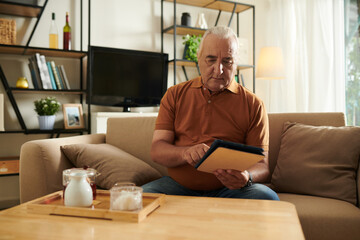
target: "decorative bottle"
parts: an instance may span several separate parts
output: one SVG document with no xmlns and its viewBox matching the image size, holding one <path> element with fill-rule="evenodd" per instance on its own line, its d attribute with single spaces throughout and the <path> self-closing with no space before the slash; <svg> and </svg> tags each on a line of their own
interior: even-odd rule
<svg viewBox="0 0 360 240">
<path fill-rule="evenodd" d="M 208 26 L 205 19 L 204 13 L 199 13 L 196 25 L 195 26 L 195 27 L 203 29 L 207 29 L 208 27 Z"/>
<path fill-rule="evenodd" d="M 71 28 L 69 24 L 69 14 L 70 13 L 66 12 L 66 23 L 63 29 L 63 49 L 66 50 L 71 50 Z"/>
<path fill-rule="evenodd" d="M 80 172 L 75 172 L 70 174 L 70 181 L 66 188 L 64 195 L 64 202 L 65 206 L 88 207 L 92 205 L 93 200 L 93 196 L 92 189 L 89 182 L 87 180 L 87 175 L 86 171 L 82 171 Z"/>
<path fill-rule="evenodd" d="M 53 48 L 58 49 L 58 29 L 55 20 L 55 14 L 53 11 L 52 16 L 52 18 L 49 33 L 49 48 Z"/>
</svg>

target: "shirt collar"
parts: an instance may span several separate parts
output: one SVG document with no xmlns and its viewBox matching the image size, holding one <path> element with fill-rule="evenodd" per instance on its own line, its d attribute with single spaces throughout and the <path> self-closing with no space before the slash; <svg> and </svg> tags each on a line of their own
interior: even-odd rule
<svg viewBox="0 0 360 240">
<path fill-rule="evenodd" d="M 229 86 L 226 89 L 233 93 L 238 94 L 239 92 L 238 84 L 235 80 L 235 77 L 231 82 Z M 191 85 L 192 88 L 199 88 L 203 87 L 203 84 L 201 80 L 201 76 L 200 76 L 196 78 L 195 78 Z"/>
</svg>

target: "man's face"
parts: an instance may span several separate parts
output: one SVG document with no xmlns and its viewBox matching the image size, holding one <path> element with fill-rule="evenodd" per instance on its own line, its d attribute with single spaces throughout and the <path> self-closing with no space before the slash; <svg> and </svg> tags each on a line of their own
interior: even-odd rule
<svg viewBox="0 0 360 240">
<path fill-rule="evenodd" d="M 214 91 L 219 91 L 229 86 L 236 72 L 236 66 L 235 57 L 237 46 L 236 39 L 232 38 L 226 39 L 221 39 L 213 34 L 209 34 L 204 40 L 202 50 L 198 57 L 198 62 L 202 78 L 204 84 L 209 90 Z"/>
</svg>

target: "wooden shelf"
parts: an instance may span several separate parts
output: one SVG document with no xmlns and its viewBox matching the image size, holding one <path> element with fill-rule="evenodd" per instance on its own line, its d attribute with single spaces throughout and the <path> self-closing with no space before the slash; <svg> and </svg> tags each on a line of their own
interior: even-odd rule
<svg viewBox="0 0 360 240">
<path fill-rule="evenodd" d="M 0 176 L 5 176 L 10 175 L 19 174 L 19 156 L 13 156 L 11 157 L 0 157 Z"/>
<path fill-rule="evenodd" d="M 79 133 L 88 132 L 88 130 L 84 128 L 80 129 L 61 129 L 45 130 L 35 129 L 21 130 L 12 130 L 0 131 L 0 134 L 14 134 L 18 133 L 25 134 L 52 134 L 71 133 Z"/>
<path fill-rule="evenodd" d="M 42 94 L 45 92 L 53 94 L 65 94 L 63 93 L 70 94 L 77 94 L 75 95 L 82 94 L 86 94 L 86 90 L 81 90 L 77 89 L 71 90 L 61 90 L 43 89 L 28 89 L 14 88 L 10 88 L 10 89 L 13 93 L 17 93 L 34 94 Z"/>
<path fill-rule="evenodd" d="M 194 67 L 196 67 L 196 63 L 195 62 L 183 59 L 176 59 L 176 66 Z M 174 60 L 170 60 L 169 63 L 170 65 L 174 65 Z"/>
<path fill-rule="evenodd" d="M 30 17 L 34 18 L 38 17 L 41 11 L 42 7 L 40 6 L 32 5 L 17 3 L 2 1 L 0 3 L 0 14 L 4 14 L 9 15 L 26 17 Z"/>
<path fill-rule="evenodd" d="M 176 25 L 176 34 L 179 35 L 188 35 L 186 34 L 193 35 L 202 35 L 202 37 L 207 29 L 204 29 L 189 27 L 178 25 Z M 171 34 L 175 33 L 174 32 L 174 26 L 171 26 L 165 29 L 164 28 L 164 33 Z"/>
<path fill-rule="evenodd" d="M 88 130 L 84 128 L 80 129 L 58 129 L 48 130 L 32 129 L 28 129 L 26 132 L 25 130 L 25 134 L 53 134 L 70 133 L 78 133 L 87 132 Z"/>
<path fill-rule="evenodd" d="M 31 47 L 25 48 L 25 46 L 0 44 L 0 53 L 2 54 L 6 54 L 27 55 L 32 55 L 36 53 L 39 53 L 48 57 L 52 57 L 73 58 L 81 58 L 86 56 L 88 52 L 80 51 L 73 51 L 75 50 L 67 51 L 59 49 L 53 49 L 37 47 Z"/>
<path fill-rule="evenodd" d="M 192 67 L 196 67 L 196 63 L 192 61 L 181 59 L 177 59 L 176 62 L 176 66 Z M 252 65 L 238 65 L 237 70 L 240 70 L 251 69 L 255 67 Z M 170 65 L 174 65 L 174 60 L 170 60 L 169 63 Z"/>
<path fill-rule="evenodd" d="M 253 68 L 255 67 L 252 65 L 238 65 L 237 70 L 254 69 Z"/>
<path fill-rule="evenodd" d="M 0 134 L 8 134 L 17 133 L 21 133 L 22 134 L 26 132 L 23 130 L 7 130 L 5 131 L 0 131 Z"/>
<path fill-rule="evenodd" d="M 237 5 L 235 11 L 235 13 L 239 13 L 249 9 L 253 7 L 252 5 L 249 5 L 233 1 L 223 0 L 176 0 L 176 3 L 206 8 L 224 11 L 231 12 L 233 11 L 234 6 L 235 2 Z M 170 2 L 174 2 L 174 0 L 166 0 L 164 1 Z"/>
</svg>

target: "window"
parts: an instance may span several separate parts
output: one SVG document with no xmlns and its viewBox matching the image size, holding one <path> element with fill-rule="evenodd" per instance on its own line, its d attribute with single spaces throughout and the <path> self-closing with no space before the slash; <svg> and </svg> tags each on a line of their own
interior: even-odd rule
<svg viewBox="0 0 360 240">
<path fill-rule="evenodd" d="M 347 125 L 360 125 L 360 0 L 345 0 L 344 2 L 345 32 L 345 45 L 346 51 L 345 55 L 346 69 L 346 111 Z"/>
</svg>

